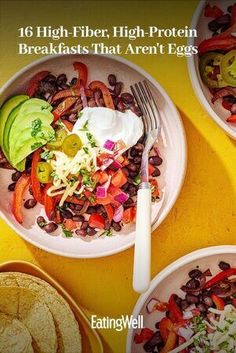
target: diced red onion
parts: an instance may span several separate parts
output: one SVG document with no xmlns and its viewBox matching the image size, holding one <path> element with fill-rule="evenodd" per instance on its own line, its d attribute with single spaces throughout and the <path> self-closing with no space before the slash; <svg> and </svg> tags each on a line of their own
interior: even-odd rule
<svg viewBox="0 0 236 353">
<path fill-rule="evenodd" d="M 121 192 L 121 193 L 115 196 L 114 199 L 117 201 L 121 203 L 123 203 L 127 201 L 129 197 L 129 195 L 123 192 Z"/>
<path fill-rule="evenodd" d="M 115 142 L 114 142 L 110 140 L 106 140 L 103 146 L 105 148 L 110 151 L 112 151 L 113 150 L 115 146 Z"/>
<path fill-rule="evenodd" d="M 190 311 L 184 311 L 183 314 L 183 319 L 186 320 L 193 318 L 193 313 Z"/>
<path fill-rule="evenodd" d="M 113 220 L 116 222 L 120 222 L 122 220 L 123 216 L 124 210 L 122 205 L 121 205 L 117 208 L 116 208 L 114 213 Z"/>
<path fill-rule="evenodd" d="M 151 298 L 149 302 L 147 303 L 146 308 L 146 309 L 149 314 L 153 312 L 154 310 L 155 312 L 155 307 L 157 304 L 158 302 L 159 304 L 159 300 L 155 299 L 156 298 Z"/>
<path fill-rule="evenodd" d="M 96 189 L 96 197 L 99 198 L 106 198 L 107 196 L 107 192 L 106 188 L 105 188 L 102 186 L 98 186 Z"/>
<path fill-rule="evenodd" d="M 113 167 L 116 169 L 121 169 L 123 167 L 121 163 L 116 160 L 114 160 L 112 164 L 112 168 Z"/>
</svg>

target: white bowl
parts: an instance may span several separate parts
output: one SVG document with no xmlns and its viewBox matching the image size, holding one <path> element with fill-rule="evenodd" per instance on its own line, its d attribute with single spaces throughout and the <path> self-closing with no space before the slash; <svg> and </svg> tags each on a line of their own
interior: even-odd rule
<svg viewBox="0 0 236 353">
<path fill-rule="evenodd" d="M 211 117 L 231 138 L 236 139 L 236 124 L 231 124 L 226 122 L 226 118 L 229 116 L 229 112 L 221 106 L 221 100 L 216 101 L 214 104 L 211 101 L 212 96 L 211 95 L 208 88 L 204 84 L 201 79 L 199 71 L 198 64 L 199 60 L 198 55 L 194 55 L 189 57 L 187 61 L 189 74 L 192 84 L 193 89 L 197 97 L 202 105 Z M 228 6 L 233 4 L 233 0 L 223 0 L 225 1 L 217 0 L 201 0 L 194 14 L 191 25 L 191 28 L 196 28 L 198 32 L 198 38 L 190 38 L 187 45 L 199 45 L 203 40 L 211 37 L 212 33 L 209 31 L 207 26 L 211 19 L 204 16 L 203 13 L 205 7 L 208 2 L 211 5 L 216 5 L 224 11 L 226 10 Z"/>
<path fill-rule="evenodd" d="M 75 61 L 81 60 L 88 65 L 89 77 L 89 82 L 93 79 L 101 80 L 106 82 L 108 73 L 112 73 L 116 74 L 119 80 L 125 83 L 124 90 L 129 90 L 130 84 L 136 82 L 145 78 L 149 80 L 152 86 L 155 97 L 160 108 L 163 126 L 160 144 L 160 152 L 163 157 L 164 162 L 161 168 L 162 174 L 158 181 L 163 192 L 163 196 L 161 202 L 155 204 L 152 209 L 152 214 L 153 230 L 157 227 L 167 215 L 172 207 L 181 189 L 185 174 L 186 164 L 186 147 L 185 136 L 181 120 L 178 111 L 164 90 L 152 77 L 139 67 L 128 61 L 119 57 L 95 55 L 90 54 L 77 56 L 70 55 L 45 57 L 32 63 L 12 77 L 1 89 L 1 103 L 11 96 L 15 94 L 24 92 L 29 79 L 37 72 L 43 70 L 48 70 L 55 74 L 66 73 L 69 79 L 76 75 L 71 64 Z M 63 256 L 77 258 L 92 258 L 110 255 L 124 250 L 130 247 L 134 244 L 135 234 L 135 226 L 125 228 L 121 233 L 111 237 L 107 237 L 89 241 L 85 241 L 79 238 L 65 238 L 61 235 L 57 236 L 50 236 L 40 229 L 35 223 L 36 216 L 40 214 L 45 215 L 42 208 L 39 204 L 35 208 L 25 212 L 25 220 L 23 226 L 17 223 L 14 218 L 10 209 L 12 194 L 7 191 L 11 172 L 4 170 L 0 170 L 0 179 L 1 183 L 0 194 L 0 214 L 7 223 L 20 235 L 27 241 L 44 250 Z"/>
<path fill-rule="evenodd" d="M 155 323 L 163 317 L 163 314 L 156 311 L 150 314 L 147 313 L 146 306 L 150 299 L 154 297 L 164 302 L 168 301 L 171 294 L 175 293 L 179 295 L 184 295 L 180 288 L 189 278 L 188 273 L 197 266 L 202 270 L 206 270 L 209 268 L 213 275 L 220 271 L 218 264 L 221 260 L 230 263 L 232 267 L 236 267 L 236 246 L 228 246 L 220 246 L 205 248 L 191 253 L 182 257 L 168 266 L 157 275 L 152 281 L 149 289 L 145 294 L 141 295 L 135 306 L 132 315 L 136 318 L 139 314 L 143 315 L 144 321 L 144 326 L 149 328 L 155 330 Z M 126 353 L 145 353 L 142 348 L 142 344 L 134 344 L 133 341 L 135 333 L 139 331 L 130 329 L 128 333 L 127 340 Z"/>
</svg>

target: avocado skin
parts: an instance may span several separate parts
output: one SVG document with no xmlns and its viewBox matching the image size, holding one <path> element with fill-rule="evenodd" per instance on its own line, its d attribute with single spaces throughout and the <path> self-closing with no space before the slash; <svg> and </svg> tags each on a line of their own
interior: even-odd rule
<svg viewBox="0 0 236 353">
<path fill-rule="evenodd" d="M 30 98 L 26 95 L 18 95 L 10 98 L 3 104 L 0 110 L 0 145 L 2 148 L 3 144 L 3 137 L 5 126 L 6 123 L 11 112 L 20 104 Z"/>
</svg>

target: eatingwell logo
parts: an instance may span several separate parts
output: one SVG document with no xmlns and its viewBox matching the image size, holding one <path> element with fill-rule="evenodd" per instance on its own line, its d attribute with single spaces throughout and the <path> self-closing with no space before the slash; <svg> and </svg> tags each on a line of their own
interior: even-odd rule
<svg viewBox="0 0 236 353">
<path fill-rule="evenodd" d="M 143 315 L 138 315 L 137 317 L 126 315 L 121 315 L 121 316 L 117 318 L 105 317 L 99 317 L 96 315 L 92 315 L 91 318 L 91 328 L 94 329 L 114 329 L 117 331 L 121 331 L 127 329 L 133 328 L 134 329 L 140 328 L 140 329 L 144 328 Z"/>
</svg>

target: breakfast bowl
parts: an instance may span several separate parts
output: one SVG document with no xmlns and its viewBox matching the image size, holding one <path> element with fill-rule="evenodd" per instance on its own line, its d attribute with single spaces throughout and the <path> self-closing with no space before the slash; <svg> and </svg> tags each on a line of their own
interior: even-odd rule
<svg viewBox="0 0 236 353">
<path fill-rule="evenodd" d="M 233 104 L 236 102 L 235 97 L 235 84 L 234 80 L 235 76 L 234 60 L 235 56 L 236 40 L 233 33 L 235 33 L 235 20 L 231 14 L 231 9 L 234 2 L 229 0 L 222 1 L 218 0 L 200 1 L 193 17 L 191 28 L 197 29 L 197 37 L 189 39 L 188 44 L 198 46 L 199 54 L 187 58 L 189 75 L 194 92 L 202 106 L 213 120 L 217 123 L 219 127 L 227 133 L 231 138 L 236 139 L 236 129 L 235 114 Z M 228 46 L 228 38 L 226 41 L 227 46 L 225 47 L 219 42 L 221 36 L 227 36 L 232 44 Z M 229 72 L 229 61 L 233 59 L 233 64 Z M 214 43 L 209 42 L 211 38 L 216 42 Z M 228 59 L 228 55 L 232 55 L 230 60 Z"/>
<path fill-rule="evenodd" d="M 162 130 L 155 147 L 159 166 L 157 181 L 154 186 L 158 186 L 158 193 L 152 207 L 152 223 L 153 231 L 164 220 L 176 200 L 179 193 L 184 179 L 186 164 L 186 150 L 185 135 L 179 113 L 163 88 L 147 73 L 132 63 L 120 57 L 88 54 L 89 55 L 62 55 L 45 57 L 30 64 L 11 78 L 1 89 L 1 103 L 10 102 L 9 98 L 14 96 L 23 101 L 20 110 L 8 121 L 8 129 L 4 128 L 4 136 L 7 129 L 6 147 L 11 144 L 11 163 L 18 171 L 22 169 L 22 155 L 26 154 L 28 141 L 34 150 L 42 148 L 42 139 L 50 138 L 53 115 L 49 111 L 53 109 L 54 121 L 59 108 L 65 108 L 65 104 L 58 103 L 50 105 L 48 96 L 42 101 L 40 94 L 35 94 L 35 82 L 44 76 L 43 88 L 50 86 L 50 78 L 60 80 L 60 88 L 53 97 L 69 92 L 69 98 L 73 104 L 76 99 L 76 65 L 84 68 L 89 83 L 93 80 L 93 85 L 107 83 L 107 77 L 111 74 L 110 81 L 115 78 L 119 90 L 123 84 L 123 92 L 130 92 L 130 84 L 147 79 L 159 108 L 162 122 Z M 67 226 L 63 223 L 55 232 L 48 228 L 45 222 L 45 212 L 50 218 L 50 198 L 45 201 L 45 191 L 41 200 L 45 207 L 34 201 L 32 206 L 32 188 L 23 197 L 20 213 L 18 208 L 16 192 L 8 191 L 17 187 L 17 193 L 20 189 L 17 181 L 19 174 L 15 175 L 12 170 L 0 168 L 1 185 L 0 212 L 2 217 L 23 239 L 40 248 L 59 255 L 76 258 L 92 258 L 110 255 L 125 250 L 134 244 L 135 234 L 135 223 L 113 229 L 113 235 L 108 231 L 100 233 L 93 230 L 100 226 L 100 214 L 93 224 L 94 229 L 89 228 L 91 234 L 85 236 L 79 229 L 78 236 L 70 231 L 71 223 L 65 220 L 68 218 L 60 204 L 53 210 L 62 212 Z M 93 114 L 95 108 L 87 108 L 86 113 L 93 123 L 94 134 L 101 130 L 102 125 L 114 135 L 117 134 L 128 141 L 140 137 L 140 121 L 137 122 L 137 116 L 132 112 L 111 112 L 100 106 L 97 124 Z M 77 123 L 73 125 L 69 120 L 62 120 L 66 134 L 70 134 L 68 129 L 77 127 L 76 133 L 81 134 L 85 132 L 89 145 L 97 147 L 92 135 L 87 131 L 87 121 L 81 123 L 85 115 L 79 114 Z M 52 140 L 48 140 L 46 146 L 53 145 L 52 150 L 44 150 L 35 158 L 48 158 L 50 152 L 65 157 L 57 148 Z M 34 119 L 29 127 L 25 128 L 21 122 L 29 116 L 32 118 L 34 110 L 40 110 L 41 121 Z M 123 122 L 128 121 L 118 130 L 115 120 L 114 131 L 109 124 L 109 116 L 114 120 L 118 116 L 122 116 Z M 94 196 L 101 198 L 91 190 L 88 197 L 90 204 L 89 221 L 93 212 Z M 114 97 L 114 86 L 111 81 L 109 90 L 106 86 L 103 102 L 109 97 Z M 44 171 L 41 179 L 36 180 L 40 191 L 44 183 L 45 172 L 44 165 L 40 164 Z M 104 144 L 108 152 L 115 146 L 109 138 Z M 80 97 L 87 101 L 86 95 L 91 95 L 91 84 Z M 32 169 L 34 169 L 34 158 L 30 160 L 31 186 L 32 186 Z M 117 199 L 123 202 L 124 192 L 119 192 Z M 69 187 L 73 187 L 78 180 L 71 178 Z M 53 185 L 54 190 L 60 195 L 60 182 L 58 186 Z M 31 143 L 34 139 L 35 135 L 40 136 L 35 145 Z M 50 163 L 55 167 L 55 160 L 59 160 L 54 156 Z M 112 179 L 115 171 L 110 171 L 108 178 Z M 83 176 L 83 182 L 88 177 L 85 169 Z M 81 141 L 76 137 L 75 145 L 80 145 Z M 83 146 L 83 154 L 88 153 L 87 147 Z M 28 183 L 30 178 L 26 176 L 23 185 Z M 73 159 L 67 159 L 62 164 L 66 165 Z M 99 192 L 106 192 L 104 185 Z M 71 203 L 72 199 L 68 196 L 66 201 Z M 53 178 L 58 177 L 54 169 Z M 67 149 L 66 153 L 70 154 L 74 152 Z M 42 169 L 38 168 L 36 173 L 41 173 Z M 77 196 L 76 203 L 82 201 Z M 138 110 L 137 106 L 132 105 L 133 109 Z M 25 98 L 26 92 L 31 98 Z M 101 97 L 96 97 L 98 104 Z M 63 154 L 66 149 L 66 144 L 63 148 Z M 33 98 L 34 103 L 33 108 L 31 103 Z M 122 179 L 126 177 L 122 172 Z M 31 114 L 22 114 L 26 111 Z M 80 76 L 81 86 L 83 82 Z"/>
<path fill-rule="evenodd" d="M 225 332 L 223 326 L 217 328 L 219 317 L 224 324 L 224 314 L 235 317 L 236 305 L 234 297 L 236 290 L 235 286 L 236 262 L 236 246 L 229 246 L 218 246 L 201 249 L 182 257 L 162 270 L 152 281 L 149 289 L 145 294 L 141 295 L 135 306 L 132 314 L 134 318 L 143 316 L 143 328 L 129 330 L 127 338 L 127 343 L 126 352 L 144 353 L 153 351 L 158 352 L 182 352 L 184 348 L 192 352 L 199 351 L 194 348 L 194 341 L 197 349 L 203 349 L 210 345 L 214 341 L 214 352 L 219 352 L 218 339 L 223 346 Z M 219 331 L 222 330 L 222 336 L 217 338 L 214 336 L 214 332 Z M 232 343 L 233 347 L 231 351 L 235 351 L 235 339 Z M 168 344 L 167 341 L 168 332 L 171 332 Z"/>
</svg>

